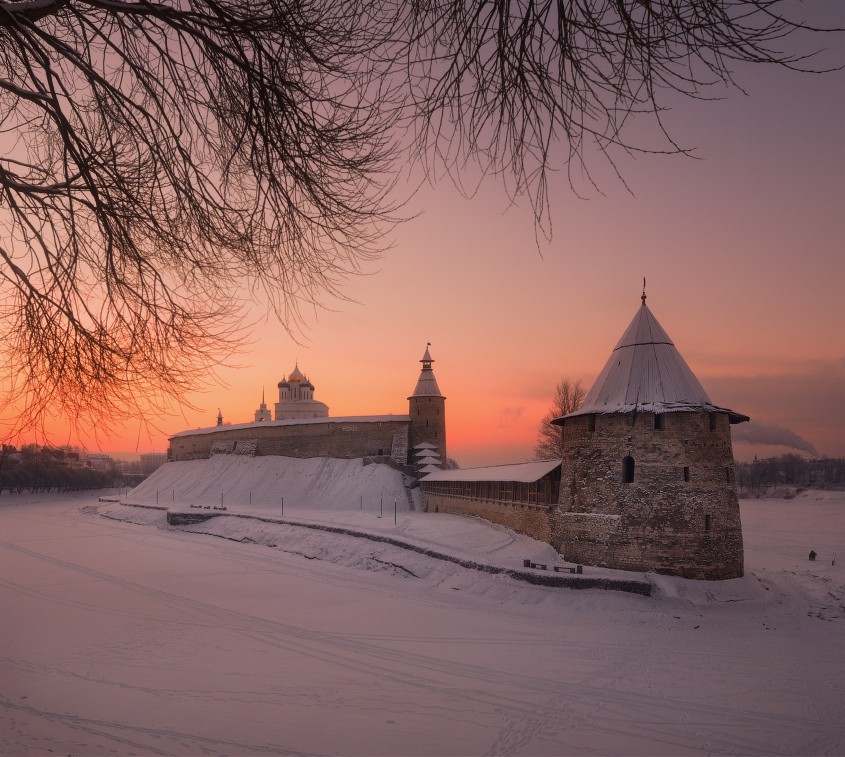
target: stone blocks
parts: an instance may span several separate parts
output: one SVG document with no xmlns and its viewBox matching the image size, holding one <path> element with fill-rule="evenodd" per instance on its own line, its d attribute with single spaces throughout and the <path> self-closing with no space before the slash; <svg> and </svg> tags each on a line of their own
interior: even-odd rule
<svg viewBox="0 0 845 757">
<path fill-rule="evenodd" d="M 560 503 L 552 518 L 552 543 L 569 561 L 627 570 L 650 571 L 703 579 L 737 578 L 743 574 L 743 550 L 728 414 L 692 411 L 666 413 L 656 421 L 653 413 L 598 414 L 566 418 L 563 428 L 564 450 Z"/>
<path fill-rule="evenodd" d="M 241 428 L 228 428 L 224 426 L 204 433 L 188 434 L 171 438 L 171 461 L 207 458 L 217 451 L 243 449 L 254 456 L 275 455 L 304 458 L 317 457 L 356 458 L 370 456 L 378 457 L 390 455 L 396 433 L 407 433 L 408 424 L 406 420 L 368 422 L 368 421 L 302 423 L 286 425 L 251 424 Z"/>
</svg>

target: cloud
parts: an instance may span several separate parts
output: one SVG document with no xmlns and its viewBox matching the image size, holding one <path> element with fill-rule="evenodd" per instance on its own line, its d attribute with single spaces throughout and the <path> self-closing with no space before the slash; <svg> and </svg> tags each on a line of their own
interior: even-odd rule
<svg viewBox="0 0 845 757">
<path fill-rule="evenodd" d="M 782 426 L 765 424 L 753 421 L 737 425 L 732 428 L 732 437 L 734 441 L 768 445 L 780 445 L 806 452 L 814 457 L 818 457 L 818 453 L 815 447 L 809 442 L 790 429 Z"/>
<path fill-rule="evenodd" d="M 751 435 L 753 427 L 767 426 L 781 429 L 790 435 L 789 447 L 809 451 L 814 447 L 827 456 L 845 456 L 845 358 L 836 358 L 826 361 L 804 361 L 805 370 L 796 371 L 791 373 L 745 376 L 699 376 L 713 403 L 752 416 L 753 422 L 733 427 L 735 439 L 744 441 L 742 428 L 746 427 Z M 771 444 L 762 440 L 757 443 Z"/>
</svg>

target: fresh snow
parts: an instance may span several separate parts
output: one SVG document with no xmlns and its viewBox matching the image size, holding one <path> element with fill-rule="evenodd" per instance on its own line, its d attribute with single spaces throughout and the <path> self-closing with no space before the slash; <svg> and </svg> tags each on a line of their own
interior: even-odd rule
<svg viewBox="0 0 845 757">
<path fill-rule="evenodd" d="M 414 464 L 419 466 L 436 465 L 442 464 L 440 458 L 432 455 L 427 455 L 414 461 Z"/>
<path fill-rule="evenodd" d="M 704 389 L 671 340 L 645 303 L 644 298 L 642 303 L 584 400 L 583 405 L 568 417 L 594 413 L 625 413 L 634 411 L 663 412 L 707 410 L 728 412 L 733 423 L 748 421 L 747 416 L 713 405 Z"/>
<path fill-rule="evenodd" d="M 0 496 L 0 754 L 228 754 L 469 755 L 672 754 L 842 754 L 845 750 L 845 568 L 845 493 L 807 491 L 790 500 L 742 500 L 741 507 L 746 549 L 746 577 L 717 583 L 650 575 L 658 590 L 650 598 L 618 592 L 540 587 L 466 568 L 384 543 L 279 522 L 223 516 L 192 527 L 167 527 L 164 510 L 99 502 L 94 494 Z M 353 499 L 364 471 L 350 466 L 347 478 L 335 476 L 335 493 L 347 486 L 350 498 L 317 508 L 299 501 L 284 519 L 342 523 L 496 561 L 513 559 L 533 542 L 475 519 L 397 510 L 397 524 Z"/>
<path fill-rule="evenodd" d="M 535 482 L 561 465 L 561 460 L 554 460 L 550 461 L 536 461 L 475 468 L 446 470 L 426 476 L 426 482 L 445 481 L 460 481 L 473 482 L 482 481 Z"/>
<path fill-rule="evenodd" d="M 215 455 L 209 459 L 166 463 L 127 495 L 127 502 L 134 504 L 159 504 L 171 506 L 209 505 L 226 506 L 228 510 L 243 512 L 280 512 L 283 498 L 285 507 L 299 507 L 311 510 L 335 509 L 349 510 L 352 505 L 371 511 L 382 503 L 392 509 L 396 499 L 400 510 L 409 510 L 412 492 L 405 487 L 403 474 L 383 464 L 364 465 L 362 459 L 312 458 L 296 458 L 272 456 L 249 457 L 234 455 Z"/>
<path fill-rule="evenodd" d="M 233 455 L 218 455 L 206 460 L 167 463 L 127 495 L 115 498 L 133 505 L 157 506 L 191 513 L 191 506 L 226 507 L 225 515 L 250 515 L 291 524 L 303 523 L 331 526 L 404 540 L 408 543 L 504 568 L 522 567 L 524 559 L 551 564 L 564 562 L 551 546 L 479 519 L 450 515 L 433 518 L 422 511 L 420 489 L 405 489 L 403 474 L 383 464 L 364 465 L 360 459 L 309 458 L 305 459 L 269 456 L 246 458 Z M 193 528 L 229 538 L 262 541 L 265 527 L 225 516 Z M 135 522 L 159 523 L 165 519 L 163 513 L 135 508 L 111 508 L 106 514 Z M 596 575 L 614 577 L 631 576 L 618 571 L 601 571 Z M 296 539 L 324 537 L 297 532 Z M 211 514 L 223 515 L 221 510 L 211 510 Z"/>
</svg>

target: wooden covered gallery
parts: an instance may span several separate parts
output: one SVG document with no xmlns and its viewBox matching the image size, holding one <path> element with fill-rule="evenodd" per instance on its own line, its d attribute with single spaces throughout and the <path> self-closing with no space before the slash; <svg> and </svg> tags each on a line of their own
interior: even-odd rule
<svg viewBox="0 0 845 757">
<path fill-rule="evenodd" d="M 561 474 L 561 460 L 552 460 L 468 469 L 448 470 L 433 472 L 421 479 L 420 485 L 424 495 L 426 510 L 430 512 L 442 512 L 478 516 L 545 541 L 550 539 L 549 513 L 558 503 Z"/>
</svg>

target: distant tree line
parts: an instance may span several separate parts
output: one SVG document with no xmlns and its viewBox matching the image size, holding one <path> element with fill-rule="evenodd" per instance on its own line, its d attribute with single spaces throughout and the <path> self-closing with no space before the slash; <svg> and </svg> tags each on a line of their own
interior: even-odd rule
<svg viewBox="0 0 845 757">
<path fill-rule="evenodd" d="M 123 475 L 113 466 L 101 470 L 79 465 L 79 453 L 72 450 L 41 447 L 34 445 L 26 445 L 19 451 L 10 445 L 3 445 L 0 455 L 0 495 L 4 489 L 12 493 L 37 493 L 82 491 L 122 485 Z"/>
<path fill-rule="evenodd" d="M 785 454 L 780 456 L 762 459 L 755 459 L 751 462 L 735 462 L 737 485 L 740 493 L 758 494 L 776 486 L 790 486 L 808 488 L 822 488 L 845 486 L 845 458 L 833 458 L 807 459 L 795 454 Z"/>
</svg>

